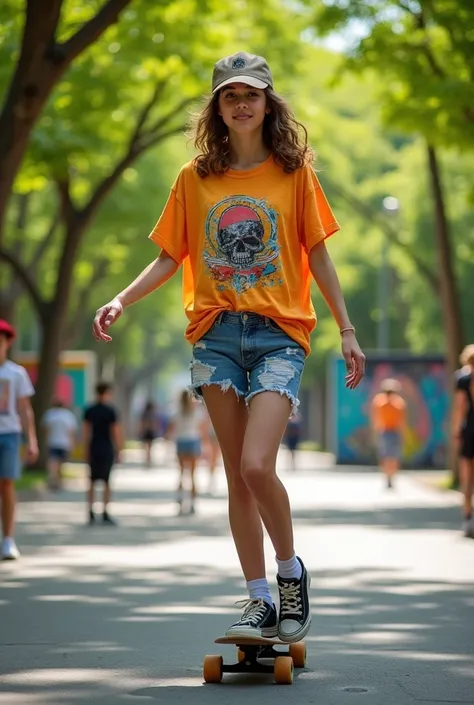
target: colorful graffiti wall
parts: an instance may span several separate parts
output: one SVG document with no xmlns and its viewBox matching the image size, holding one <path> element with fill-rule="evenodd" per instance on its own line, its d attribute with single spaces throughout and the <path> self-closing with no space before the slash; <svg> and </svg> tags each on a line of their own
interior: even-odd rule
<svg viewBox="0 0 474 705">
<path fill-rule="evenodd" d="M 96 381 L 96 371 L 97 363 L 95 354 L 90 351 L 66 351 L 61 354 L 60 363 L 60 370 L 56 381 L 55 396 L 60 398 L 74 413 L 79 423 L 82 419 L 84 407 L 94 399 L 94 389 Z M 14 360 L 25 367 L 34 385 L 37 379 L 38 357 L 36 352 L 24 352 L 15 354 Z M 82 449 L 79 442 L 72 456 L 77 459 L 82 455 Z"/>
<path fill-rule="evenodd" d="M 446 437 L 449 404 L 445 363 L 441 357 L 396 357 L 374 358 L 371 354 L 367 369 L 367 374 L 360 387 L 352 391 L 346 389 L 344 384 L 345 366 L 343 359 L 332 359 L 330 363 L 329 390 L 331 441 L 330 445 L 338 464 L 376 464 L 375 442 L 367 419 L 371 400 L 379 390 L 381 380 L 388 377 L 397 379 L 400 383 L 407 406 L 408 427 L 404 436 L 403 449 L 403 466 L 408 467 L 445 467 L 447 450 Z"/>
</svg>

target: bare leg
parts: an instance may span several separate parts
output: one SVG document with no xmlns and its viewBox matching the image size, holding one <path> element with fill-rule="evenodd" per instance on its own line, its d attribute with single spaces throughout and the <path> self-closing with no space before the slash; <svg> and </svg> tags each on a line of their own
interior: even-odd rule
<svg viewBox="0 0 474 705">
<path fill-rule="evenodd" d="M 87 494 L 87 499 L 90 513 L 91 511 L 92 513 L 95 497 L 95 488 L 94 483 L 91 479 L 89 482 L 89 486 Z"/>
<path fill-rule="evenodd" d="M 223 393 L 218 386 L 211 385 L 203 388 L 203 396 L 221 448 L 229 491 L 229 522 L 235 545 L 246 581 L 265 577 L 265 565 L 263 545 L 263 528 L 257 504 L 243 478 L 241 472 L 241 465 L 243 442 L 248 419 L 248 414 L 244 401 L 238 398 L 232 389 Z"/>
<path fill-rule="evenodd" d="M 103 498 L 103 508 L 104 514 L 107 510 L 107 507 L 110 501 L 111 497 L 111 489 L 109 481 L 104 483 Z"/>
<path fill-rule="evenodd" d="M 197 459 L 192 456 L 189 459 L 189 468 L 191 484 L 191 497 L 193 501 L 197 495 L 197 490 L 195 480 L 195 475 L 196 463 Z"/>
<path fill-rule="evenodd" d="M 242 475 L 258 505 L 259 511 L 274 547 L 277 557 L 281 560 L 290 560 L 294 555 L 294 548 L 291 512 L 288 495 L 284 486 L 276 474 L 276 459 L 280 443 L 286 428 L 291 409 L 289 398 L 276 392 L 269 391 L 260 393 L 254 397 L 250 403 L 249 418 L 245 434 L 242 456 Z"/>
<path fill-rule="evenodd" d="M 57 488 L 60 484 L 60 461 L 58 458 L 50 457 L 48 460 L 47 467 L 49 483 L 52 488 Z"/>
<path fill-rule="evenodd" d="M 145 441 L 145 448 L 146 464 L 149 468 L 151 465 L 151 455 L 152 443 L 149 441 Z"/>
<path fill-rule="evenodd" d="M 464 458 L 459 458 L 460 468 L 461 484 L 463 495 L 463 512 L 465 518 L 469 518 L 472 514 L 472 497 L 474 490 L 474 462 L 472 459 Z"/>
<path fill-rule="evenodd" d="M 1 502 L 2 533 L 5 538 L 12 538 L 14 531 L 15 501 L 15 491 L 14 480 L 6 479 L 0 480 Z"/>
</svg>

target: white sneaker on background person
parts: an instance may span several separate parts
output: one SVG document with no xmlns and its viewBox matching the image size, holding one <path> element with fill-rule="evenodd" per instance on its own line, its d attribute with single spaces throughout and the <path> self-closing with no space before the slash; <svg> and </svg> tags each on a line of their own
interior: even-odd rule
<svg viewBox="0 0 474 705">
<path fill-rule="evenodd" d="M 16 560 L 20 557 L 20 553 L 17 547 L 13 538 L 4 538 L 1 547 L 1 560 Z"/>
</svg>

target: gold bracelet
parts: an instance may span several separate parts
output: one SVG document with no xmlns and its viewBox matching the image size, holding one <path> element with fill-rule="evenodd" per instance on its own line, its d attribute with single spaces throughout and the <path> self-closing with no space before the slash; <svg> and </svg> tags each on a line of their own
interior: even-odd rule
<svg viewBox="0 0 474 705">
<path fill-rule="evenodd" d="M 346 332 L 350 332 L 354 333 L 356 332 L 354 327 L 352 326 L 348 326 L 341 329 L 340 328 L 340 333 L 341 335 Z"/>
</svg>

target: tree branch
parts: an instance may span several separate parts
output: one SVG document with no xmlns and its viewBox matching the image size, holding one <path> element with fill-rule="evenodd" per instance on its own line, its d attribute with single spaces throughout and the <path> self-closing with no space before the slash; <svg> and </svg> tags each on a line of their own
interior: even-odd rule
<svg viewBox="0 0 474 705">
<path fill-rule="evenodd" d="M 137 125 L 144 123 L 144 115 L 149 113 L 151 100 L 147 102 L 139 114 L 136 126 L 128 143 L 128 148 L 126 153 L 118 162 L 113 169 L 96 188 L 89 201 L 80 212 L 84 222 L 87 223 L 93 216 L 99 206 L 112 189 L 125 170 L 144 152 L 156 144 L 185 129 L 186 125 L 180 125 L 163 132 L 156 132 L 152 129 L 141 132 Z M 182 110 L 184 105 L 190 103 L 196 98 L 183 100 L 171 111 L 159 121 L 164 125 Z M 138 134 L 137 139 L 132 137 Z"/>
<path fill-rule="evenodd" d="M 153 93 L 150 99 L 143 107 L 139 114 L 134 132 L 132 133 L 129 145 L 135 144 L 138 140 L 141 134 L 143 126 L 147 119 L 151 110 L 156 104 L 163 92 L 167 82 L 163 80 L 156 83 Z"/>
<path fill-rule="evenodd" d="M 27 267 L 31 276 L 36 279 L 35 274 L 37 270 L 37 265 L 40 261 L 51 243 L 57 228 L 60 222 L 60 213 L 58 208 L 55 214 L 46 233 L 39 242 L 33 254 Z"/>
<path fill-rule="evenodd" d="M 106 275 L 110 261 L 105 256 L 97 261 L 94 266 L 93 272 L 86 285 L 79 291 L 75 309 L 70 318 L 65 334 L 65 347 L 73 347 L 81 334 L 85 325 L 85 321 L 89 314 L 88 305 L 95 285 Z"/>
<path fill-rule="evenodd" d="M 140 153 L 165 140 L 170 137 L 185 131 L 188 124 L 185 123 L 169 129 L 168 131 L 162 132 L 159 133 L 152 138 L 148 139 L 144 145 L 140 148 Z"/>
<path fill-rule="evenodd" d="M 35 282 L 28 270 L 16 256 L 10 251 L 3 247 L 0 247 L 0 258 L 8 263 L 29 294 L 37 310 L 39 317 L 43 320 L 45 315 L 47 306 L 47 302 L 43 299 Z"/>
<path fill-rule="evenodd" d="M 182 99 L 174 108 L 167 113 L 156 120 L 154 124 L 150 125 L 149 129 L 141 135 L 145 137 L 148 135 L 153 135 L 159 132 L 175 117 L 180 115 L 180 114 L 185 108 L 196 100 L 196 96 Z"/>
<path fill-rule="evenodd" d="M 72 62 L 75 58 L 98 39 L 108 27 L 117 22 L 120 14 L 123 10 L 132 0 L 107 0 L 94 17 L 85 24 L 69 39 L 65 42 L 58 45 L 68 63 Z"/>
<path fill-rule="evenodd" d="M 344 199 L 354 211 L 358 212 L 362 217 L 371 223 L 376 221 L 378 226 L 383 230 L 392 243 L 406 252 L 406 253 L 414 263 L 419 271 L 425 278 L 427 282 L 437 295 L 439 292 L 439 280 L 435 273 L 421 260 L 410 245 L 400 240 L 398 231 L 391 226 L 375 209 L 351 195 L 342 188 L 326 178 L 329 189 Z"/>
</svg>

